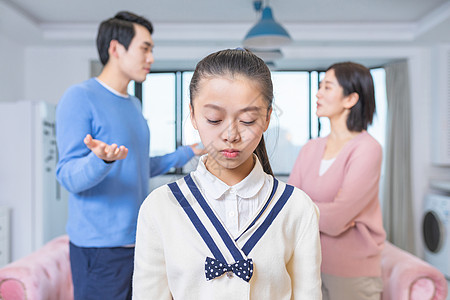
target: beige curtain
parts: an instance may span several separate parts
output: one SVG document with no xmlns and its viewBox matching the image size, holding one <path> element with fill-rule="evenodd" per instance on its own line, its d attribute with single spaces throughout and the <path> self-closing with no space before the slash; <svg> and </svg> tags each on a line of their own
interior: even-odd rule
<svg viewBox="0 0 450 300">
<path fill-rule="evenodd" d="M 383 186 L 383 221 L 388 240 L 397 246 L 412 253 L 415 253 L 413 224 L 413 204 L 411 184 L 411 110 L 410 91 L 408 71 L 408 65 L 406 61 L 401 61 L 389 65 L 385 67 L 386 75 L 386 86 L 388 107 L 387 128 L 385 156 L 385 172 Z"/>
</svg>

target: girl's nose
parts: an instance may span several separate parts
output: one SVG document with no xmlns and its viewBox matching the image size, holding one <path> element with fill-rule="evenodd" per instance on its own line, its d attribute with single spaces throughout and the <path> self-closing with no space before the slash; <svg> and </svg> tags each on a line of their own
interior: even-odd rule
<svg viewBox="0 0 450 300">
<path fill-rule="evenodd" d="M 225 138 L 227 142 L 232 143 L 239 141 L 240 137 L 239 131 L 236 122 L 232 122 L 234 121 L 230 122 L 226 129 L 224 133 L 224 138 Z"/>
</svg>

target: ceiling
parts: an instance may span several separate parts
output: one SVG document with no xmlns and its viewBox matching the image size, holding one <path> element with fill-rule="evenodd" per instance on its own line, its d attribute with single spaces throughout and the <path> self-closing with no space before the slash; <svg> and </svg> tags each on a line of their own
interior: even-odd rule
<svg viewBox="0 0 450 300">
<path fill-rule="evenodd" d="M 224 1 L 210 0 L 151 0 L 143 1 L 79 0 L 75 1 L 61 0 L 3 0 L 18 9 L 38 23 L 96 23 L 111 16 L 119 10 L 129 10 L 148 17 L 154 22 L 197 22 L 201 23 L 220 22 L 226 23 L 233 22 L 248 22 L 256 19 L 251 0 L 228 0 Z M 317 0 L 274 0 L 265 2 L 273 8 L 275 17 L 281 22 L 415 22 L 448 1 L 443 0 Z"/>
<path fill-rule="evenodd" d="M 213 49 L 239 46 L 244 35 L 258 19 L 258 14 L 253 10 L 253 0 L 159 0 L 134 1 L 104 0 L 0 0 L 0 31 L 28 45 L 47 43 L 58 45 L 73 44 L 92 45 L 99 22 L 114 15 L 117 11 L 128 10 L 149 18 L 155 26 L 154 40 L 156 45 L 155 53 L 160 50 L 160 56 L 165 68 L 172 64 L 180 68 L 191 68 L 193 63 Z M 275 63 L 282 68 L 292 65 L 296 68 L 325 67 L 337 59 L 343 59 L 345 55 L 330 55 L 328 59 L 315 59 L 303 60 L 300 65 L 298 57 L 306 57 L 329 46 L 339 47 L 343 53 L 350 47 L 358 46 L 369 51 L 374 45 L 405 46 L 431 43 L 450 42 L 450 0 L 273 0 L 264 2 L 272 7 L 275 19 L 287 29 L 293 38 L 293 44 L 282 48 L 284 58 Z M 383 65 L 389 58 L 364 59 L 358 62 L 371 66 Z M 15 22 L 19 17 L 24 21 L 17 26 L 4 27 L 2 23 Z M 2 7 L 9 11 L 2 14 Z M 169 58 L 171 54 L 179 59 Z M 359 61 L 353 54 L 353 60 Z M 328 57 L 325 52 L 321 57 Z M 158 67 L 158 59 L 154 66 Z"/>
</svg>

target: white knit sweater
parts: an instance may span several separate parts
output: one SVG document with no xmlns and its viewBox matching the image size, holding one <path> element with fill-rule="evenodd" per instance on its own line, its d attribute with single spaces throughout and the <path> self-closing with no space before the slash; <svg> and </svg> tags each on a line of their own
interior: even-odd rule
<svg viewBox="0 0 450 300">
<path fill-rule="evenodd" d="M 274 208 L 287 186 L 278 180 L 278 186 L 272 199 L 263 211 L 264 203 L 262 203 L 255 216 L 264 211 L 253 225 L 246 231 L 254 217 L 241 229 L 240 233 L 245 232 L 233 245 L 237 247 L 244 258 L 252 258 L 254 266 L 253 275 L 249 283 L 238 277 L 223 275 L 207 282 L 205 275 L 205 258 L 214 256 L 177 200 L 167 184 L 155 190 L 147 197 L 140 210 L 136 240 L 135 267 L 133 279 L 133 299 L 173 299 L 177 300 L 202 299 L 305 299 L 310 300 L 321 299 L 321 287 L 320 270 L 321 256 L 318 226 L 318 210 L 307 195 L 300 190 L 295 188 L 280 212 L 247 255 L 241 249 L 253 235 L 274 213 Z M 184 179 L 179 179 L 177 184 L 189 204 L 207 230 L 227 262 L 231 263 L 236 262 L 224 241 L 190 190 Z M 260 176 L 270 176 L 264 173 Z"/>
</svg>

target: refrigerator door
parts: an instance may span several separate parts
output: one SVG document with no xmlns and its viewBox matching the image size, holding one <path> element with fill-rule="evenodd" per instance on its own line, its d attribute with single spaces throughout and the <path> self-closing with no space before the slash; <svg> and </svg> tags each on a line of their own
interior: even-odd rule
<svg viewBox="0 0 450 300">
<path fill-rule="evenodd" d="M 0 205 L 10 208 L 10 238 L 11 260 L 15 260 L 32 252 L 54 237 L 65 233 L 65 225 L 67 218 L 67 195 L 56 181 L 55 170 L 57 158 L 55 131 L 55 105 L 43 102 L 27 101 L 0 103 L 0 140 L 3 144 L 0 148 L 1 165 L 0 170 Z"/>
</svg>

